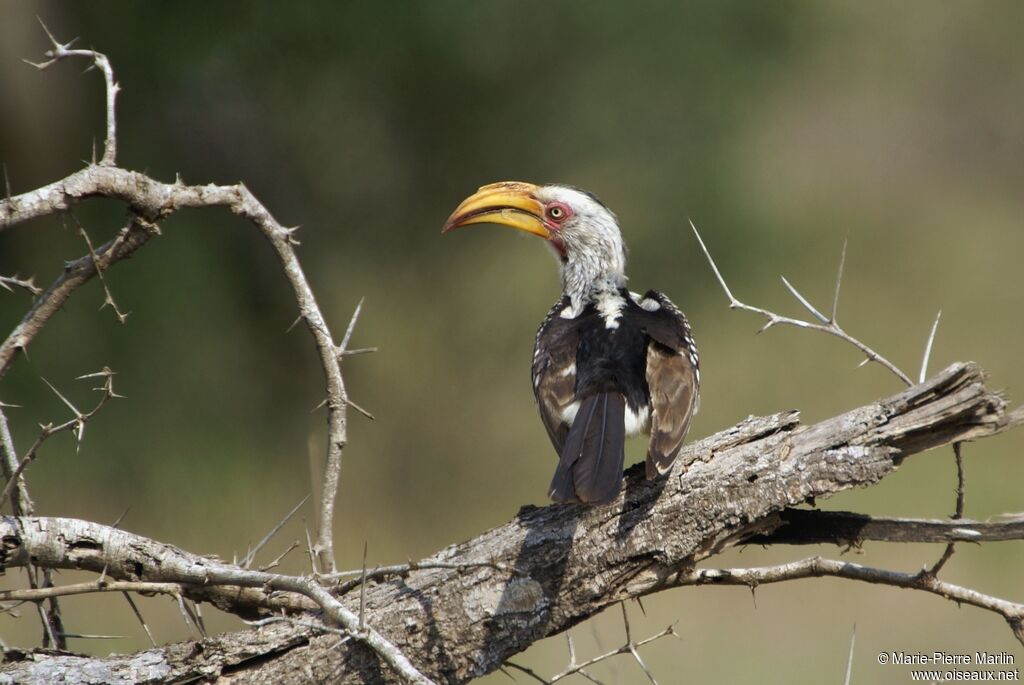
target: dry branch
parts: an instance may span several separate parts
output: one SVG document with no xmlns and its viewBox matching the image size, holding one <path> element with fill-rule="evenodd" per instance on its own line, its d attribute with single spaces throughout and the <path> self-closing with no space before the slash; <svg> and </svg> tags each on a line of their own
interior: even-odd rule
<svg viewBox="0 0 1024 685">
<path fill-rule="evenodd" d="M 1024 514 L 1003 517 L 996 521 L 979 522 L 966 519 L 942 520 L 874 517 L 860 513 L 786 508 L 778 514 L 780 526 L 769 533 L 754 535 L 744 540 L 743 544 L 767 545 L 772 544 L 806 545 L 813 544 L 830 544 L 859 547 L 864 541 L 880 541 L 898 543 L 937 543 L 1024 540 Z"/>
<path fill-rule="evenodd" d="M 0 231 L 34 218 L 65 213 L 82 200 L 99 196 L 120 200 L 126 205 L 131 216 L 128 226 L 112 241 L 96 250 L 81 224 L 78 229 L 87 245 L 89 254 L 68 266 L 47 291 L 41 295 L 17 327 L 0 346 L 0 378 L 75 290 L 96 274 L 102 279 L 106 300 L 123 324 L 126 316 L 117 308 L 103 275 L 110 266 L 130 255 L 160 230 L 157 223 L 182 207 L 227 207 L 256 226 L 272 244 L 296 298 L 300 315 L 311 333 L 326 377 L 328 438 L 327 453 L 321 486 L 316 544 L 312 548 L 321 571 L 335 572 L 332 527 L 335 501 L 339 486 L 342 455 L 347 439 L 346 423 L 347 409 L 352 404 L 347 396 L 339 365 L 359 313 L 355 314 L 341 346 L 336 346 L 294 250 L 296 229 L 283 227 L 243 184 L 228 186 L 187 186 L 178 178 L 174 184 L 161 184 L 143 175 L 116 167 L 117 134 L 115 104 L 119 88 L 108 58 L 98 51 L 74 49 L 58 40 L 43 26 L 53 46 L 42 63 L 29 63 L 42 70 L 67 57 L 86 57 L 103 73 L 106 85 L 107 134 L 102 159 L 56 183 L 0 201 Z M 391 644 L 340 605 L 314 580 L 263 573 L 266 587 L 293 591 L 312 599 L 327 615 L 336 620 L 410 682 L 429 683 Z M 28 498 L 20 472 L 31 459 L 17 463 L 13 448 L 5 439 L 3 464 L 10 484 L 18 483 L 15 503 Z M 79 429 L 84 428 L 85 417 L 73 407 Z M 217 572 L 232 575 L 232 569 L 222 568 Z M 184 600 L 180 601 L 184 613 L 189 609 Z M 193 621 L 202 632 L 201 619 Z M 43 571 L 49 585 L 49 568 Z M 251 582 L 234 583 L 251 588 Z M 32 513 L 17 508 L 16 514 Z M 47 621 L 48 634 L 55 632 Z M 2 283 L 9 288 L 10 278 Z M 53 606 L 56 595 L 49 596 Z"/>
<path fill-rule="evenodd" d="M 512 522 L 422 561 L 422 569 L 366 586 L 366 621 L 394 643 L 426 675 L 440 682 L 463 683 L 492 670 L 540 638 L 561 632 L 622 600 L 656 592 L 693 578 L 695 563 L 752 536 L 781 529 L 788 508 L 850 488 L 872 484 L 893 471 L 909 455 L 956 441 L 984 438 L 1024 423 L 1024 411 L 1006 412 L 1004 400 L 984 388 L 981 371 L 972 364 L 956 364 L 920 386 L 811 426 L 800 426 L 795 412 L 748 419 L 732 428 L 686 447 L 674 471 L 661 481 L 647 482 L 636 468 L 629 472 L 624 493 L 611 506 L 591 508 L 562 505 L 524 509 Z M 313 671 L 340 683 L 397 682 L 391 671 L 381 668 L 374 653 L 352 640 L 339 647 L 335 633 L 277 621 L 252 631 L 205 639 L 201 657 L 184 642 L 128 657 L 60 658 L 64 667 L 92 667 L 121 675 L 142 658 L 173 677 L 194 677 L 199 673 L 230 673 L 243 682 L 305 682 L 304 665 L 315 664 Z M 24 561 L 31 554 L 57 567 L 108 568 L 114 579 L 218 584 L 205 574 L 168 577 L 167 546 L 135 537 L 145 547 L 107 548 L 107 539 L 124 541 L 129 534 L 88 524 L 84 545 L 68 519 L 4 520 L 0 532 L 7 549 L 7 566 Z M 875 581 L 961 598 L 945 584 L 918 587 L 896 572 L 882 571 Z M 33 663 L 7 664 L 0 673 L 29 677 Z M 358 592 L 339 598 L 352 612 L 359 606 Z M 820 565 L 802 573 L 820 576 Z"/>
<path fill-rule="evenodd" d="M 795 412 L 749 420 L 686 448 L 674 471 L 665 479 L 649 483 L 633 468 L 618 502 L 606 507 L 555 506 L 525 509 L 510 523 L 419 562 L 361 571 L 355 580 L 336 573 L 331 529 L 346 433 L 346 407 L 367 413 L 346 396 L 340 359 L 376 348 L 347 349 L 362 303 L 336 346 L 294 251 L 296 229 L 283 227 L 243 185 L 194 185 L 164 183 L 116 166 L 116 78 L 105 55 L 60 43 L 47 31 L 53 46 L 38 69 L 70 57 L 88 58 L 103 74 L 106 87 L 106 138 L 101 160 L 53 184 L 0 201 L 0 232 L 35 218 L 66 213 L 88 197 L 111 197 L 127 205 L 129 221 L 116 238 L 96 249 L 81 226 L 89 253 L 74 262 L 41 294 L 31 281 L 0 276 L 0 288 L 21 287 L 40 296 L 0 349 L 0 379 L 72 293 L 159 234 L 159 222 L 183 207 L 225 207 L 257 226 L 275 250 L 318 351 L 327 381 L 328 443 L 311 577 L 290 576 L 246 569 L 261 544 L 236 566 L 107 526 L 70 519 L 33 517 L 21 473 L 49 431 L 82 429 L 88 417 L 66 401 L 76 418 L 45 432 L 19 463 L 1 410 L 0 445 L 15 516 L 0 518 L 0 568 L 43 568 L 43 585 L 30 574 L 32 588 L 0 592 L 0 601 L 36 603 L 51 641 L 62 637 L 57 611 L 43 612 L 41 601 L 96 591 L 171 593 L 203 638 L 129 655 L 94 658 L 48 652 L 6 652 L 0 682 L 157 682 L 231 677 L 240 682 L 290 683 L 307 681 L 461 683 L 493 670 L 538 639 L 561 632 L 616 603 L 678 585 L 717 583 L 751 584 L 827 575 L 921 590 L 1000 614 L 1023 642 L 1023 606 L 937 580 L 935 574 L 952 552 L 952 542 L 1022 538 L 1022 517 L 987 524 L 962 520 L 962 471 L 955 522 L 880 519 L 839 512 L 811 512 L 791 508 L 855 486 L 870 485 L 894 470 L 905 456 L 941 445 L 985 437 L 1024 423 L 1024 411 L 1006 412 L 1002 399 L 986 390 L 979 369 L 963 363 L 895 396 L 809 427 L 799 426 Z M 696 563 L 733 544 L 822 541 L 856 545 L 867 539 L 947 542 L 947 551 L 930 571 L 908 574 L 813 558 L 777 567 L 742 569 L 694 569 Z M 786 317 L 737 301 L 701 242 L 731 306 L 766 316 L 767 325 L 788 324 L 841 337 L 910 385 L 909 376 L 840 327 L 836 318 L 845 252 L 840 261 L 830 315 L 825 317 L 784 278 L 783 283 L 818 323 Z M 194 600 L 208 602 L 239 615 L 261 617 L 255 630 L 208 638 Z M 100 575 L 92 582 L 50 588 L 50 569 L 88 569 Z M 597 659 L 629 652 L 652 683 L 656 682 L 636 649 L 651 640 L 633 640 L 625 611 L 626 645 Z M 550 681 L 517 666 L 543 683 L 578 674 L 597 660 L 578 664 L 570 641 L 570 665 Z M 925 374 L 938 318 L 927 341 L 921 368 Z M 123 319 L 104 280 L 106 302 Z M 105 400 L 113 395 L 108 373 Z"/>
</svg>

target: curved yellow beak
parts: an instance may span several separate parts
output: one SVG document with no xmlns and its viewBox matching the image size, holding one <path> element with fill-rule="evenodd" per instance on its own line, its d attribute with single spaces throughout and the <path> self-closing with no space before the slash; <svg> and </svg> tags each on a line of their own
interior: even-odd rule
<svg viewBox="0 0 1024 685">
<path fill-rule="evenodd" d="M 537 186 L 530 183 L 513 181 L 496 183 L 483 186 L 459 205 L 442 228 L 442 233 L 473 224 L 492 223 L 511 227 L 548 239 L 551 234 L 543 222 L 543 206 L 536 198 Z"/>
</svg>

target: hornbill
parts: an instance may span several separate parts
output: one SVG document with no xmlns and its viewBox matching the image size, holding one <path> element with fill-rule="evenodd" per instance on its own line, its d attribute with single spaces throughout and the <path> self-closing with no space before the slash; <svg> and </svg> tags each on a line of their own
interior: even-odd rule
<svg viewBox="0 0 1024 685">
<path fill-rule="evenodd" d="M 698 405 L 699 357 L 686 316 L 663 294 L 652 289 L 642 296 L 627 289 L 624 271 L 626 250 L 615 214 L 594 195 L 569 186 L 503 182 L 484 186 L 458 206 L 442 229 L 442 233 L 464 226 L 486 223 L 505 225 L 545 238 L 560 262 L 562 295 L 545 317 L 536 337 L 532 366 L 532 382 L 541 418 L 560 459 L 548 493 L 555 502 L 607 503 L 617 496 L 622 482 L 625 436 L 642 432 L 651 433 L 645 466 L 648 479 L 668 472 L 683 443 L 691 417 Z"/>
</svg>

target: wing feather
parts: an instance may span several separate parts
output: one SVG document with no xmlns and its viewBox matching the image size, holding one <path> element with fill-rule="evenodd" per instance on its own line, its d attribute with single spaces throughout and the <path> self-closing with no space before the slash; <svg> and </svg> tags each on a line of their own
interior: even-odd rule
<svg viewBox="0 0 1024 685">
<path fill-rule="evenodd" d="M 660 306 L 654 311 L 647 310 L 647 332 L 651 339 L 648 345 L 646 378 L 649 386 L 651 409 L 651 432 L 646 464 L 646 474 L 649 479 L 669 472 L 685 439 L 692 416 L 696 413 L 699 399 L 699 358 L 688 322 L 683 314 L 667 297 L 655 291 L 649 291 L 643 299 L 656 301 Z"/>
<path fill-rule="evenodd" d="M 574 321 L 560 317 L 561 312 L 568 304 L 567 298 L 562 298 L 549 312 L 537 333 L 532 369 L 533 388 L 544 426 L 557 453 L 561 455 L 570 427 L 563 417 L 575 401 L 576 372 L 575 365 L 579 337 Z"/>
</svg>

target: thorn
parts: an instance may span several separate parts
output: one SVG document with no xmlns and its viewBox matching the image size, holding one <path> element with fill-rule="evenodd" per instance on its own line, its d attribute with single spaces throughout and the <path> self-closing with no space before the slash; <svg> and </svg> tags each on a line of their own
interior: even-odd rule
<svg viewBox="0 0 1024 685">
<path fill-rule="evenodd" d="M 631 645 L 632 644 L 631 629 L 628 617 L 628 614 L 624 600 L 623 602 L 620 602 L 620 607 L 622 612 L 626 635 L 627 642 Z"/>
<path fill-rule="evenodd" d="M 301 313 L 289 326 L 284 333 L 286 334 L 290 333 L 303 319 L 303 315 Z"/>
<path fill-rule="evenodd" d="M 371 420 L 376 420 L 374 415 L 351 400 L 347 398 L 345 400 L 346 404 L 354 409 L 358 412 L 366 417 Z"/>
<path fill-rule="evenodd" d="M 83 375 L 76 377 L 76 380 L 80 380 L 98 377 L 110 378 L 118 372 L 113 371 L 108 367 L 104 366 L 102 370 L 97 372 L 92 373 Z"/>
<path fill-rule="evenodd" d="M 317 556 L 308 528 L 306 528 L 305 532 L 307 543 L 307 552 L 310 559 L 312 575 L 315 577 L 319 575 L 319 572 L 317 568 Z"/>
<path fill-rule="evenodd" d="M 64 638 L 81 639 L 96 639 L 100 640 L 109 639 L 126 639 L 126 636 L 116 635 L 93 634 L 73 633 L 63 632 L 59 634 Z"/>
<path fill-rule="evenodd" d="M 55 49 L 59 50 L 64 47 L 57 41 L 51 32 L 40 17 L 37 15 L 37 20 L 51 42 Z"/>
<path fill-rule="evenodd" d="M 640 608 L 642 613 L 645 617 L 647 616 L 645 608 L 643 604 L 640 595 L 635 598 L 636 603 Z"/>
<path fill-rule="evenodd" d="M 934 321 L 928 338 L 926 344 L 919 375 L 919 382 L 922 383 L 926 380 L 927 374 L 927 369 L 932 349 L 942 312 L 943 311 L 939 310 Z"/>
<path fill-rule="evenodd" d="M 46 385 L 48 385 L 53 392 L 69 407 L 76 416 L 80 418 L 82 415 L 80 411 L 65 397 L 46 379 L 44 377 L 40 377 Z"/>
<path fill-rule="evenodd" d="M 2 167 L 5 185 L 6 199 L 10 202 L 12 195 L 10 182 L 6 165 L 6 163 L 3 163 Z"/>
<path fill-rule="evenodd" d="M 756 592 L 756 585 L 752 584 L 748 586 L 749 588 L 754 609 L 757 609 Z"/>
<path fill-rule="evenodd" d="M 854 623 L 848 653 L 848 661 L 844 681 L 844 685 L 849 685 L 851 680 L 852 667 L 856 637 L 856 623 Z"/>
<path fill-rule="evenodd" d="M 122 592 L 122 594 L 129 604 L 138 621 L 139 621 L 154 647 L 156 647 L 157 643 L 153 635 L 145 621 L 140 611 L 128 592 Z"/>
<path fill-rule="evenodd" d="M 270 540 L 286 524 L 309 499 L 310 495 L 307 494 L 302 500 L 289 511 L 280 522 L 271 529 L 264 537 L 243 559 L 241 563 L 242 567 L 248 569 L 254 560 L 255 556 Z"/>
<path fill-rule="evenodd" d="M 343 354 L 347 348 L 360 314 L 366 297 L 362 297 L 358 303 L 354 311 L 340 345 L 339 344 L 338 353 L 339 355 Z"/>
<path fill-rule="evenodd" d="M 837 271 L 836 281 L 831 312 L 830 322 L 834 323 L 836 320 L 839 295 L 842 277 L 845 263 L 848 241 L 848 236 L 844 241 L 839 264 Z"/>
<path fill-rule="evenodd" d="M 729 289 L 716 264 L 712 258 L 692 219 L 689 219 L 689 223 L 719 282 L 730 301 L 730 305 L 733 306 L 738 302 Z"/>
<path fill-rule="evenodd" d="M 359 633 L 365 634 L 365 599 L 366 577 L 366 563 L 368 544 L 364 539 L 364 546 L 362 562 L 362 569 L 360 593 L 359 622 Z"/>
<path fill-rule="evenodd" d="M 309 412 L 313 413 L 324 407 L 328 402 L 329 398 L 325 398 Z"/>
<path fill-rule="evenodd" d="M 799 302 L 816 318 L 822 323 L 826 324 L 830 323 L 830 320 L 822 314 L 805 298 L 800 294 L 784 276 L 780 276 L 784 284 Z"/>
<path fill-rule="evenodd" d="M 358 355 L 371 353 L 375 353 L 379 351 L 379 347 L 368 347 L 366 348 L 359 348 L 341 351 L 340 354 L 342 356 L 354 356 Z"/>
<path fill-rule="evenodd" d="M 129 512 L 131 508 L 130 504 L 117 518 L 111 525 L 110 527 L 115 529 L 119 527 L 120 524 Z"/>
</svg>

